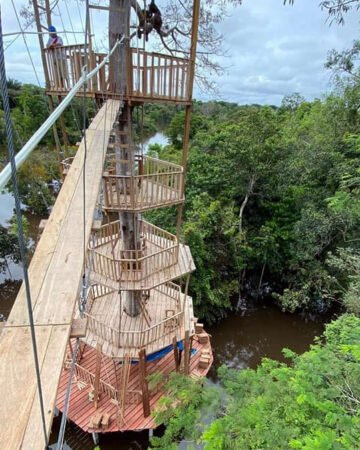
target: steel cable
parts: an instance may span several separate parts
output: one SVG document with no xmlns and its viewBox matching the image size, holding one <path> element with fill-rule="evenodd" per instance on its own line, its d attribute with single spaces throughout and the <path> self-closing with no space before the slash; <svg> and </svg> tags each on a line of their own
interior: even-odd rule
<svg viewBox="0 0 360 450">
<path fill-rule="evenodd" d="M 0 10 L 0 75 L 1 91 L 5 116 L 6 132 L 7 138 L 8 154 L 11 167 L 11 176 L 14 192 L 16 215 L 18 230 L 18 235 L 19 247 L 23 269 L 26 298 L 33 351 L 39 397 L 42 425 L 44 436 L 45 448 L 47 447 L 48 439 L 47 433 L 42 389 L 40 371 L 33 313 L 29 279 L 28 275 L 26 255 L 26 248 L 24 236 L 18 186 L 16 171 L 14 142 L 13 139 L 9 100 L 6 77 L 2 31 L 1 8 Z"/>
</svg>

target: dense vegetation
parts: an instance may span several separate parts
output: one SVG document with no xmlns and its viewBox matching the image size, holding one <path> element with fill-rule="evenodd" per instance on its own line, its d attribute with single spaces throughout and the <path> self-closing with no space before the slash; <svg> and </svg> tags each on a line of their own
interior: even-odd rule
<svg viewBox="0 0 360 450">
<path fill-rule="evenodd" d="M 312 310 L 323 311 L 332 303 L 342 300 L 350 282 L 353 290 L 358 286 L 359 252 L 358 238 L 360 213 L 359 182 L 360 121 L 357 105 L 359 86 L 353 83 L 338 86 L 338 90 L 324 99 L 307 102 L 297 95 L 285 98 L 280 108 L 261 106 L 240 106 L 223 103 L 196 103 L 192 125 L 192 143 L 189 156 L 186 191 L 187 198 L 183 231 L 184 239 L 191 247 L 197 268 L 191 284 L 191 291 L 199 316 L 212 320 L 232 306 L 242 303 L 244 297 L 258 297 L 271 291 L 274 298 L 287 310 Z M 181 133 L 184 115 L 181 111 L 176 113 L 165 131 L 172 144 L 164 148 L 154 147 L 161 158 L 180 161 Z M 168 210 L 152 212 L 152 219 L 162 226 L 171 227 L 175 223 Z M 358 311 L 356 303 L 345 297 L 346 306 L 352 311 Z"/>
<path fill-rule="evenodd" d="M 162 406 L 155 415 L 160 424 L 164 420 L 167 426 L 164 437 L 152 439 L 154 447 L 165 450 L 177 449 L 177 441 L 183 437 L 192 449 L 192 444 L 201 444 L 205 450 L 252 449 L 302 449 L 310 450 L 343 449 L 354 450 L 360 447 L 360 418 L 359 414 L 360 392 L 359 382 L 360 372 L 360 319 L 352 315 L 344 315 L 339 320 L 328 325 L 324 334 L 308 352 L 299 356 L 288 350 L 283 351 L 289 359 L 289 365 L 266 359 L 256 370 L 249 369 L 240 371 L 221 368 L 220 373 L 223 387 L 221 391 L 207 386 L 203 389 L 197 381 L 185 379 L 175 374 L 168 383 L 171 394 L 162 400 Z"/>
</svg>

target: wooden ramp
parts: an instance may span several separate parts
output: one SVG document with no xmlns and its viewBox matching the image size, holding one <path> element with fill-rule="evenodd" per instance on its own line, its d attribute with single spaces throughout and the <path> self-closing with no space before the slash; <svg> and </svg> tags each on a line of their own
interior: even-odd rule
<svg viewBox="0 0 360 450">
<path fill-rule="evenodd" d="M 38 245 L 29 269 L 29 274 L 37 341 L 47 429 L 50 434 L 56 396 L 75 306 L 77 302 L 83 269 L 83 167 L 85 148 L 83 139 L 75 157 Z M 22 286 L 0 339 L 0 450 L 13 449 L 43 449 L 45 445 L 42 429 L 33 355 L 26 305 L 25 290 Z M 102 176 L 104 156 L 111 129 L 121 104 L 116 100 L 108 100 L 97 114 L 86 133 L 87 155 L 85 175 L 86 183 L 85 208 L 85 239 L 89 239 Z"/>
</svg>

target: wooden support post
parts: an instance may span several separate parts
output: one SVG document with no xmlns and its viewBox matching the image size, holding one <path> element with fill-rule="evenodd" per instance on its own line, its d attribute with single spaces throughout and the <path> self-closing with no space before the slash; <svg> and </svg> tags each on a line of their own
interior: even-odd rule
<svg viewBox="0 0 360 450">
<path fill-rule="evenodd" d="M 39 6 L 37 0 L 33 0 L 34 14 L 38 36 L 41 54 L 42 63 L 44 72 L 46 88 L 48 91 L 50 87 L 50 81 L 48 68 L 44 48 L 45 48 L 44 41 L 42 33 L 43 29 L 42 28 L 39 10 Z M 60 141 L 55 123 L 52 128 L 53 129 L 54 138 L 58 155 L 59 171 L 61 176 L 62 172 L 61 167 L 61 148 Z M 49 108 L 51 114 L 54 110 L 54 104 L 51 95 L 48 95 Z M 47 21 L 50 22 L 51 20 L 50 6 L 46 8 L 47 16 Z M 50 25 L 48 22 L 48 26 Z"/>
<path fill-rule="evenodd" d="M 142 393 L 143 409 L 144 413 L 144 417 L 146 417 L 150 416 L 150 400 L 149 396 L 148 383 L 146 377 L 146 354 L 145 349 L 141 349 L 139 353 L 139 366 L 140 378 Z"/>
<path fill-rule="evenodd" d="M 179 372 L 180 366 L 180 359 L 179 350 L 177 344 L 177 340 L 175 336 L 174 335 L 173 342 L 173 350 L 174 354 L 175 366 L 176 372 Z"/>
<path fill-rule="evenodd" d="M 60 125 L 64 144 L 66 152 L 68 151 L 68 149 L 70 145 L 68 137 L 66 130 L 64 116 L 62 113 L 60 116 Z M 62 100 L 62 96 L 58 95 L 58 99 L 59 103 L 60 104 Z M 68 153 L 64 154 L 64 157 L 66 157 L 69 155 L 67 154 Z"/>
<path fill-rule="evenodd" d="M 188 331 L 187 330 L 185 334 L 184 349 L 184 373 L 185 375 L 189 375 L 190 371 L 190 363 L 191 349 L 190 332 Z"/>
<path fill-rule="evenodd" d="M 101 361 L 102 356 L 101 351 L 101 345 L 98 343 L 96 347 L 97 348 L 96 363 L 95 375 L 94 386 L 94 404 L 96 410 L 98 406 L 99 389 L 100 385 L 100 381 Z"/>
<path fill-rule="evenodd" d="M 190 67 L 189 71 L 187 87 L 187 91 L 188 101 L 192 101 L 192 96 L 195 68 L 196 50 L 198 35 L 198 28 L 200 9 L 200 0 L 194 0 L 193 10 L 192 31 L 191 39 L 190 58 Z M 182 161 L 182 165 L 184 169 L 184 180 L 183 187 L 185 183 L 186 169 L 186 165 L 188 149 L 190 130 L 190 121 L 192 109 L 192 104 L 186 106 L 185 117 L 185 124 L 183 142 Z"/>
</svg>

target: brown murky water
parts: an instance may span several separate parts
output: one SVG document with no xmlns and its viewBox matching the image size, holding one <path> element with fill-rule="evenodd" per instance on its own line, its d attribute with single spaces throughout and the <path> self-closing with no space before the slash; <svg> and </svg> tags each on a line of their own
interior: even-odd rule
<svg viewBox="0 0 360 450">
<path fill-rule="evenodd" d="M 212 342 L 215 358 L 215 363 L 210 374 L 211 381 L 218 382 L 216 370 L 222 363 L 234 368 L 243 369 L 249 367 L 254 368 L 258 365 L 262 357 L 266 357 L 283 360 L 282 349 L 287 347 L 299 353 L 306 351 L 315 337 L 321 334 L 324 328 L 324 322 L 330 318 L 306 320 L 298 316 L 283 313 L 270 302 L 256 309 L 246 311 L 245 314 L 235 314 L 206 329 L 212 336 Z M 149 444 L 147 431 L 143 433 L 118 433 L 102 436 L 100 440 L 100 450 L 118 450 L 147 449 Z M 12 277 L 8 274 L 0 274 L 0 313 L 7 318 L 21 283 L 22 271 L 20 265 L 11 264 L 10 269 Z M 94 446 L 91 435 L 85 433 L 74 425 L 69 423 L 66 429 L 64 450 L 93 450 Z M 4 224 L 11 218 L 13 205 L 9 194 L 0 194 L 0 223 Z M 32 240 L 36 241 L 38 225 L 41 218 L 27 214 L 29 225 L 29 233 Z M 54 418 L 53 431 L 50 438 L 50 448 L 55 449 L 61 417 Z"/>
</svg>

